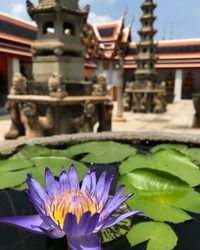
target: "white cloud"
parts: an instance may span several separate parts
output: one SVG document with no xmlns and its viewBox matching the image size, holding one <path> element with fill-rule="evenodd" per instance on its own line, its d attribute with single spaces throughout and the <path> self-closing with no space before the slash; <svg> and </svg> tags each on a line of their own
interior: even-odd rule
<svg viewBox="0 0 200 250">
<path fill-rule="evenodd" d="M 105 1 L 109 4 L 113 4 L 117 1 L 115 0 L 107 0 Z"/>
<path fill-rule="evenodd" d="M 90 4 L 95 1 L 93 0 L 80 0 L 80 5 L 82 6 L 88 4 Z M 104 4 L 112 4 L 116 3 L 116 0 L 104 0 Z M 101 1 L 103 0 L 99 0 Z"/>
<path fill-rule="evenodd" d="M 9 5 L 10 9 L 10 12 L 13 16 L 21 18 L 25 17 L 23 16 L 26 15 L 26 11 L 25 4 L 13 2 Z"/>
<path fill-rule="evenodd" d="M 112 21 L 111 17 L 110 17 L 106 15 L 102 16 L 98 16 L 98 15 L 92 12 L 89 14 L 88 23 L 92 24 L 103 23 L 112 22 Z"/>
</svg>

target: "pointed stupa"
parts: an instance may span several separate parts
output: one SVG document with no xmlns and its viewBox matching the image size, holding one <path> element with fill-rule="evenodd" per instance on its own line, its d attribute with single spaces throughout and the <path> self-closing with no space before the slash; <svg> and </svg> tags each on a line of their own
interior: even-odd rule
<svg viewBox="0 0 200 250">
<path fill-rule="evenodd" d="M 140 36 L 140 41 L 138 45 L 137 46 L 138 53 L 136 58 L 137 68 L 135 72 L 135 75 L 136 83 L 139 88 L 142 87 L 146 87 L 147 81 L 151 81 L 152 85 L 154 85 L 156 81 L 156 76 L 157 74 L 155 69 L 156 57 L 155 53 L 156 51 L 156 45 L 154 42 L 154 35 L 156 34 L 157 30 L 154 29 L 154 23 L 156 19 L 156 17 L 154 14 L 154 9 L 155 9 L 157 5 L 152 1 L 154 0 L 145 0 L 141 7 L 143 14 L 141 18 L 140 19 L 142 26 L 138 33 Z"/>
</svg>

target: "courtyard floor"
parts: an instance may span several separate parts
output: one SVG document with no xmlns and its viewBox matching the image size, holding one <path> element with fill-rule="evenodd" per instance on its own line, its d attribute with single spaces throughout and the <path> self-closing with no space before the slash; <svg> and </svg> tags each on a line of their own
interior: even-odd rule
<svg viewBox="0 0 200 250">
<path fill-rule="evenodd" d="M 112 122 L 112 131 L 151 131 L 164 132 L 183 133 L 183 134 L 187 133 L 200 134 L 200 128 L 193 128 L 194 122 L 194 111 L 193 104 L 191 100 L 181 100 L 183 101 L 176 102 L 168 105 L 167 110 L 164 114 L 149 114 L 137 113 L 137 114 L 130 112 L 124 112 L 124 117 L 126 121 L 124 122 Z M 10 124 L 10 119 L 9 115 L 0 115 L 0 140 L 4 140 L 3 135 L 9 130 Z M 116 102 L 114 108 L 114 115 L 116 112 Z"/>
</svg>

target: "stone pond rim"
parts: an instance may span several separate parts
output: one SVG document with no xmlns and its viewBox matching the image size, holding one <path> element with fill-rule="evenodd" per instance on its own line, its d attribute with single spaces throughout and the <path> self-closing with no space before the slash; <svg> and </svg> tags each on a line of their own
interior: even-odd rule
<svg viewBox="0 0 200 250">
<path fill-rule="evenodd" d="M 15 151 L 18 146 L 27 145 L 31 145 L 35 144 L 53 147 L 54 148 L 61 148 L 63 147 L 86 142 L 91 141 L 112 141 L 128 143 L 139 145 L 143 143 L 152 144 L 169 143 L 173 143 L 186 144 L 190 146 L 200 146 L 200 134 L 188 134 L 174 133 L 164 132 L 144 131 L 139 132 L 111 132 L 91 133 L 87 133 L 60 135 L 50 136 L 52 137 L 31 138 L 29 139 L 22 137 L 16 140 L 8 140 L 0 142 L 0 154 L 6 155 L 11 154 Z"/>
</svg>

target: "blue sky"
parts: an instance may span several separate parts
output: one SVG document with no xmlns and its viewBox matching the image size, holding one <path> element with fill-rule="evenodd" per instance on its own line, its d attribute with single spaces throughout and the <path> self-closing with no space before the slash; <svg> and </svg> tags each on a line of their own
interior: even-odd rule
<svg viewBox="0 0 200 250">
<path fill-rule="evenodd" d="M 157 41 L 163 38 L 168 39 L 172 38 L 175 39 L 196 38 L 200 38 L 200 0 L 155 0 L 158 5 L 155 13 L 158 18 L 154 26 L 159 30 L 156 36 Z M 115 20 L 119 19 L 124 12 L 127 7 L 128 10 L 126 21 L 128 25 L 134 14 L 135 20 L 133 27 L 133 40 L 138 40 L 137 31 L 140 27 L 139 19 L 141 15 L 140 5 L 144 0 L 80 0 L 80 5 L 83 6 L 86 4 L 90 4 L 91 8 L 90 19 L 89 17 L 90 22 L 95 23 L 103 22 L 108 21 Z M 28 21 L 31 21 L 26 13 L 25 4 L 25 0 L 0 0 L 0 11 Z M 39 0 L 32 0 L 33 3 L 37 3 Z"/>
</svg>

